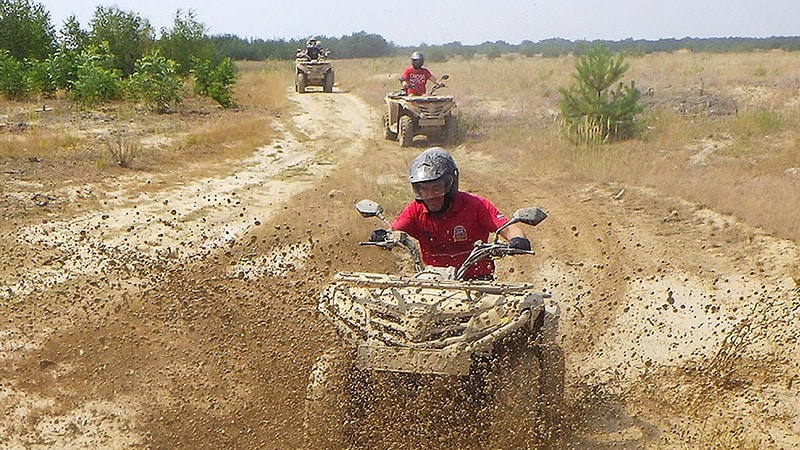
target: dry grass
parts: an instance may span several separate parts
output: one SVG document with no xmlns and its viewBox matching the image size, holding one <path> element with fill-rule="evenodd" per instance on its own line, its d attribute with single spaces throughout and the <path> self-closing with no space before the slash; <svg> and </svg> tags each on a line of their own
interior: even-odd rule
<svg viewBox="0 0 800 450">
<path fill-rule="evenodd" d="M 490 61 L 481 58 L 453 60 L 428 66 L 437 75 L 450 73 L 449 87 L 440 93 L 456 96 L 462 123 L 470 128 L 463 150 L 494 155 L 501 166 L 489 168 L 527 176 L 549 175 L 568 182 L 636 184 L 651 187 L 668 196 L 679 196 L 735 216 L 771 231 L 776 235 L 800 241 L 800 148 L 800 131 L 796 130 L 800 117 L 800 81 L 796 69 L 800 64 L 800 53 L 773 51 L 742 54 L 709 54 L 685 52 L 628 58 L 631 66 L 627 76 L 643 92 L 651 91 L 642 99 L 647 106 L 645 116 L 649 129 L 640 139 L 597 147 L 576 147 L 560 137 L 558 125 L 558 89 L 570 85 L 575 61 L 571 56 L 550 59 L 509 56 Z M 396 75 L 408 64 L 405 57 L 379 60 L 337 62 L 337 70 L 359 75 L 360 79 L 348 79 L 348 87 L 378 108 L 386 92 L 397 89 Z"/>
<path fill-rule="evenodd" d="M 287 86 L 293 82 L 293 64 L 289 62 L 266 61 L 268 62 L 241 62 L 236 65 L 239 70 L 236 93 L 236 101 L 238 105 L 248 108 L 264 108 L 278 113 L 287 109 L 289 102 L 285 94 Z"/>
</svg>

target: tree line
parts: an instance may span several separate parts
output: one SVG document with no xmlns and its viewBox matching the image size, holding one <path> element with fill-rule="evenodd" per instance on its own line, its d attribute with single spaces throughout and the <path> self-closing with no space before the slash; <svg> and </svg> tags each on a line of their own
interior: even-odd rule
<svg viewBox="0 0 800 450">
<path fill-rule="evenodd" d="M 439 45 L 399 46 L 376 34 L 368 34 L 364 31 L 341 37 L 318 36 L 335 58 L 366 58 L 405 55 L 417 50 L 425 50 L 427 59 L 440 62 L 456 56 L 470 58 L 480 54 L 491 59 L 506 54 L 518 54 L 530 57 L 534 56 L 555 57 L 567 55 L 581 56 L 600 44 L 614 53 L 623 53 L 633 56 L 653 53 L 686 50 L 698 52 L 725 53 L 759 51 L 780 49 L 788 51 L 800 51 L 800 37 L 779 37 L 757 38 L 737 37 L 715 38 L 692 38 L 648 40 L 627 39 L 618 41 L 600 40 L 570 40 L 558 38 L 547 39 L 537 42 L 526 40 L 516 45 L 501 40 L 473 45 L 466 45 L 456 41 Z M 303 48 L 305 40 L 277 40 L 247 39 L 230 34 L 210 37 L 219 52 L 236 60 L 293 59 L 297 48 Z"/>
</svg>

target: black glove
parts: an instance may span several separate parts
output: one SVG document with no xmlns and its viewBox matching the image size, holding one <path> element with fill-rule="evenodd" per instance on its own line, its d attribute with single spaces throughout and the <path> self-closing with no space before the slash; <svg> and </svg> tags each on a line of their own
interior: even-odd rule
<svg viewBox="0 0 800 450">
<path fill-rule="evenodd" d="M 512 237 L 509 242 L 509 247 L 521 250 L 531 251 L 531 245 L 530 241 L 526 238 L 522 237 Z"/>
<path fill-rule="evenodd" d="M 385 242 L 388 234 L 388 231 L 384 229 L 375 229 L 371 234 L 369 240 L 371 242 Z"/>
</svg>

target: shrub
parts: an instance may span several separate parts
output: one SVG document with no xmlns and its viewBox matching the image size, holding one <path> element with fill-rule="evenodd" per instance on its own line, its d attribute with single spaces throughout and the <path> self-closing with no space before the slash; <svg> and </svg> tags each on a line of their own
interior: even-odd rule
<svg viewBox="0 0 800 450">
<path fill-rule="evenodd" d="M 62 48 L 51 57 L 46 60 L 50 74 L 51 80 L 57 89 L 61 89 L 68 90 L 72 89 L 77 78 L 78 68 L 81 62 L 80 55 L 77 51 Z"/>
<path fill-rule="evenodd" d="M 53 75 L 53 72 L 50 66 L 49 59 L 41 62 L 37 61 L 27 61 L 28 71 L 28 80 L 30 91 L 36 93 L 40 93 L 48 97 L 53 97 L 57 89 Z"/>
<path fill-rule="evenodd" d="M 226 57 L 217 65 L 213 67 L 211 62 L 207 60 L 200 60 L 196 58 L 193 60 L 194 92 L 199 95 L 208 97 L 215 100 L 224 108 L 235 107 L 232 90 L 236 82 L 236 68 L 231 59 Z"/>
<path fill-rule="evenodd" d="M 449 60 L 449 56 L 443 48 L 438 47 L 434 47 L 426 50 L 425 57 L 428 62 L 441 63 L 447 62 Z"/>
<path fill-rule="evenodd" d="M 149 108 L 160 113 L 164 113 L 174 109 L 181 102 L 182 78 L 177 73 L 177 65 L 174 61 L 166 59 L 156 51 L 143 57 L 136 62 L 135 72 L 128 80 L 127 85 L 129 93 L 134 100 L 143 102 Z"/>
<path fill-rule="evenodd" d="M 90 49 L 81 53 L 78 63 L 77 78 L 69 94 L 69 98 L 87 108 L 107 101 L 119 99 L 122 91 L 120 80 L 122 74 L 120 70 L 113 68 L 114 60 L 104 47 Z"/>
<path fill-rule="evenodd" d="M 602 143 L 618 140 L 622 140 L 635 136 L 644 125 L 637 121 L 637 115 L 643 111 L 643 107 L 639 102 L 641 95 L 632 80 L 628 86 L 619 81 L 629 67 L 621 54 L 614 58 L 604 46 L 596 46 L 580 57 L 576 64 L 576 72 L 573 76 L 575 83 L 566 89 L 560 89 L 562 96 L 560 107 L 563 119 L 562 123 L 565 134 L 575 142 L 588 143 Z M 616 89 L 612 88 L 617 83 Z"/>
<path fill-rule="evenodd" d="M 29 89 L 27 73 L 23 65 L 5 50 L 0 50 L 0 91 L 7 99 L 21 99 L 26 95 Z"/>
<path fill-rule="evenodd" d="M 106 145 L 110 162 L 124 168 L 130 168 L 134 160 L 139 157 L 142 153 L 141 147 L 131 139 L 126 137 L 122 133 L 118 133 L 114 139 L 106 142 Z"/>
</svg>

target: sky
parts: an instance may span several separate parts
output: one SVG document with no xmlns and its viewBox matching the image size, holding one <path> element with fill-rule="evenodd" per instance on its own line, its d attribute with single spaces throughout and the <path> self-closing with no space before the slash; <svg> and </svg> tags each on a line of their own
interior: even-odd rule
<svg viewBox="0 0 800 450">
<path fill-rule="evenodd" d="M 381 35 L 388 41 L 400 46 L 433 45 L 454 42 L 470 45 L 497 41 L 518 44 L 524 40 L 536 42 L 551 38 L 575 40 L 606 40 L 679 38 L 800 36 L 800 7 L 797 0 L 445 0 L 423 2 L 405 2 L 385 0 L 30 0 L 45 7 L 56 30 L 60 30 L 66 18 L 74 14 L 86 30 L 97 6 L 115 6 L 124 11 L 131 11 L 148 20 L 158 33 L 162 27 L 171 28 L 177 10 L 193 10 L 198 21 L 206 26 L 209 34 L 232 34 L 243 38 L 280 39 L 303 39 L 313 36 L 339 37 L 358 32 Z"/>
</svg>

